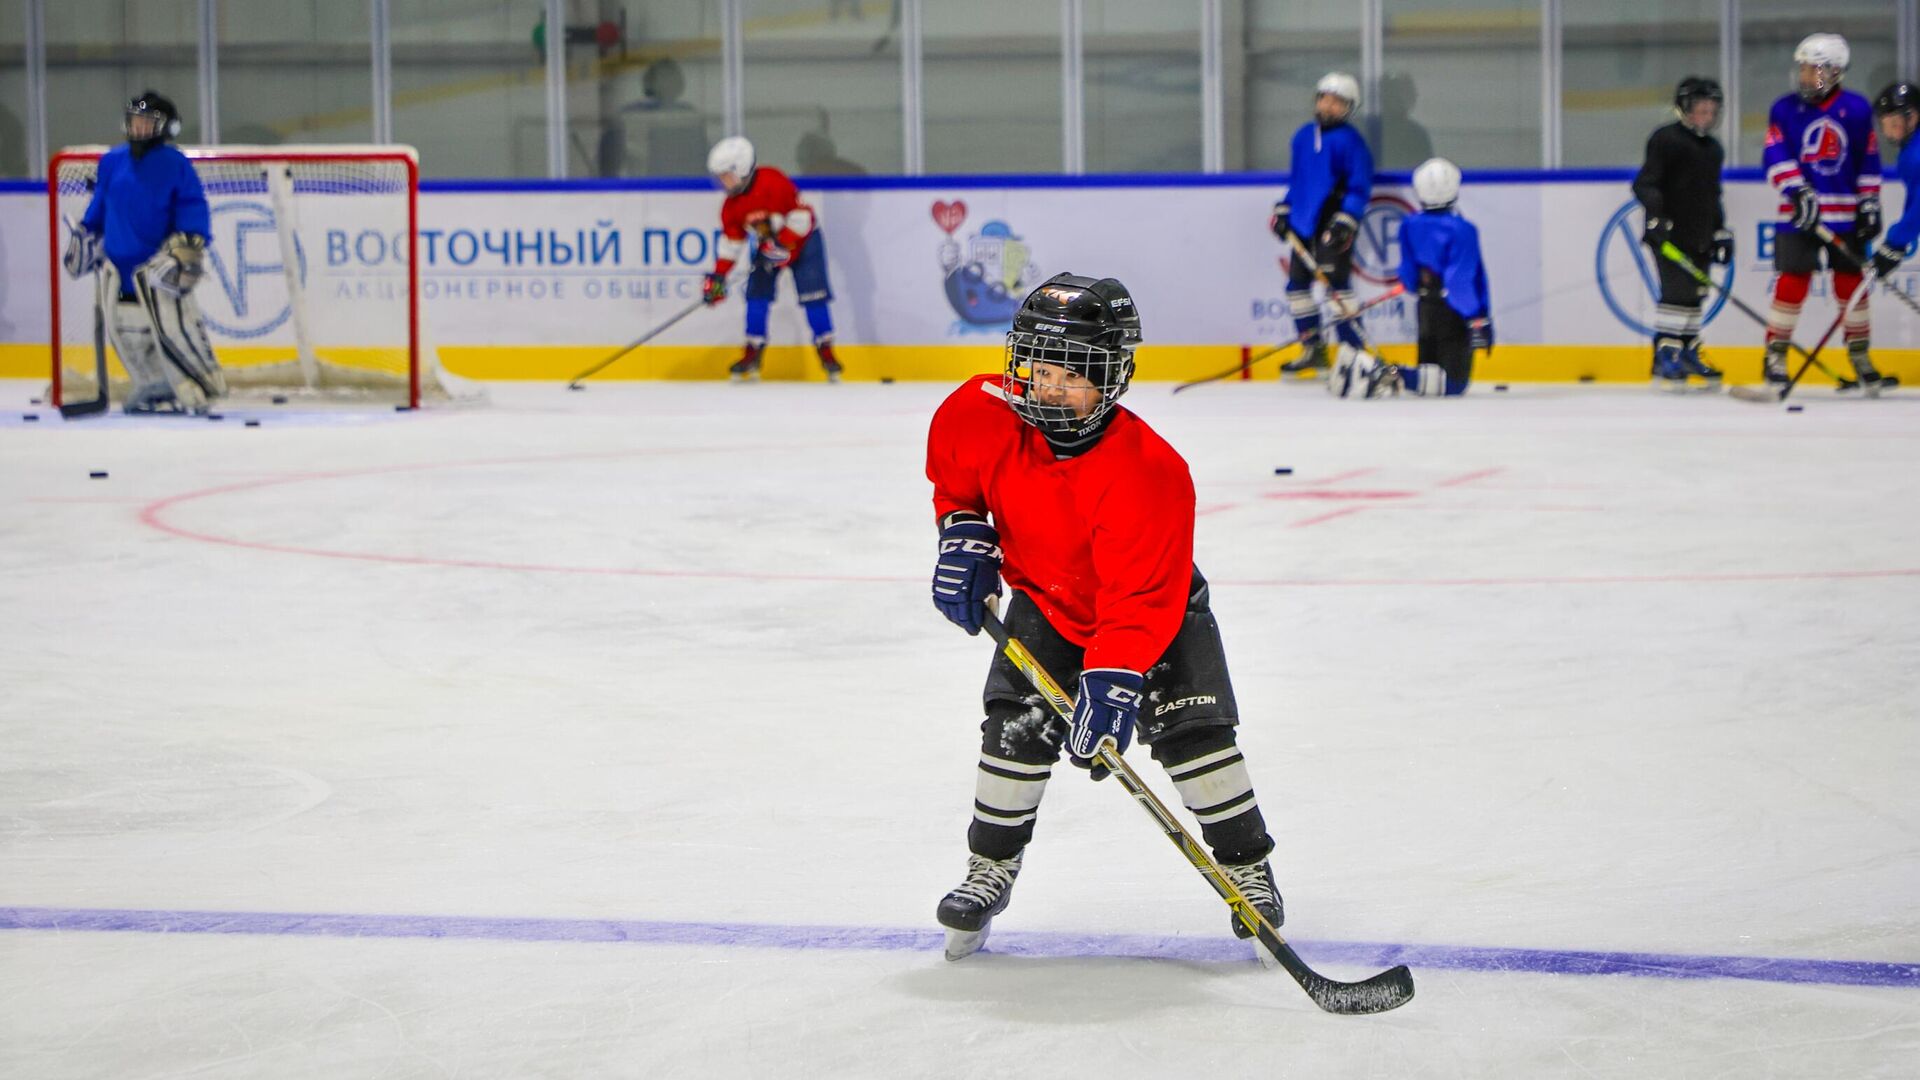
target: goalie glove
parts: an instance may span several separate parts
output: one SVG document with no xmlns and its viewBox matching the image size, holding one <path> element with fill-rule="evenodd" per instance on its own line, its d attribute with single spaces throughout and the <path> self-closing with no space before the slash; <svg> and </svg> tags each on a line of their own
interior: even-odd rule
<svg viewBox="0 0 1920 1080">
<path fill-rule="evenodd" d="M 196 234 L 175 233 L 168 240 L 160 252 L 143 267 L 154 287 L 170 295 L 181 296 L 191 291 L 205 275 L 205 238 Z"/>
<path fill-rule="evenodd" d="M 68 219 L 66 223 L 70 232 L 68 244 L 62 261 L 64 268 L 70 277 L 77 279 L 87 276 L 99 268 L 104 260 L 101 234 L 92 232 Z"/>
</svg>

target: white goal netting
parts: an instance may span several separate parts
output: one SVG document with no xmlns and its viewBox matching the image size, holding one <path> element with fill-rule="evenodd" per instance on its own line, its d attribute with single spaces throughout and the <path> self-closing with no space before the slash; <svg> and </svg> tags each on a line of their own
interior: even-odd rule
<svg viewBox="0 0 1920 1080">
<path fill-rule="evenodd" d="M 328 400 L 376 400 L 410 404 L 471 396 L 469 392 L 448 393 L 450 382 L 422 342 L 417 269 L 417 157 L 410 148 L 391 146 L 184 147 L 206 191 L 211 216 L 206 275 L 194 292 L 228 384 L 238 394 L 274 393 Z M 67 278 L 55 250 L 51 271 L 56 325 L 53 337 L 55 395 L 69 401 L 96 398 L 103 354 L 111 397 L 123 396 L 127 379 L 109 345 L 96 344 L 93 282 Z M 66 149 L 54 158 L 50 176 L 56 249 L 65 249 L 66 220 L 80 221 L 92 196 L 103 146 Z"/>
</svg>

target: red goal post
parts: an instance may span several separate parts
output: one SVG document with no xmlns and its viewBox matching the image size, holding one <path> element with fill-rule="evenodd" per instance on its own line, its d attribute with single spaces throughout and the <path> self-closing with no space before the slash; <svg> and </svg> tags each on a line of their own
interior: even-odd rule
<svg viewBox="0 0 1920 1080">
<path fill-rule="evenodd" d="M 280 146 L 182 146 L 205 187 L 212 219 L 207 274 L 194 292 L 230 387 L 330 399 L 380 399 L 416 407 L 424 400 L 449 396 L 430 353 L 422 348 L 418 248 L 418 156 L 411 147 L 388 145 L 288 145 Z M 91 197 L 103 146 L 68 147 L 52 157 L 48 173 L 51 296 L 52 394 L 55 404 L 99 395 L 98 371 L 107 370 L 110 394 L 125 387 L 118 365 L 94 340 L 92 283 L 68 279 L 60 263 L 69 232 L 66 220 L 79 221 Z M 361 258 L 346 259 L 343 252 L 355 247 Z"/>
</svg>

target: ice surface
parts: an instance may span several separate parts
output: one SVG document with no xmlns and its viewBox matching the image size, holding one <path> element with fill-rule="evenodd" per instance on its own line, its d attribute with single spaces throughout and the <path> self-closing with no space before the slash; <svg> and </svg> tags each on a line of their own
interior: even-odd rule
<svg viewBox="0 0 1920 1080">
<path fill-rule="evenodd" d="M 1364 405 L 1265 381 L 1171 394 L 1144 383 L 1127 399 L 1192 462 L 1201 506 L 1199 549 L 1231 656 L 1247 758 L 1276 838 L 1289 941 L 1330 976 L 1355 979 L 1400 958 L 1414 965 L 1418 997 L 1384 1017 L 1329 1017 L 1227 935 L 1224 908 L 1117 787 L 1058 772 L 1014 898 L 985 953 L 949 965 L 931 912 L 963 870 L 987 640 L 955 632 L 927 601 L 933 535 L 920 454 L 937 385 L 493 385 L 491 409 L 403 415 L 257 410 L 223 420 L 18 420 L 38 384 L 0 384 L 0 720 L 0 1077 L 1030 1076 L 1761 1077 L 1914 1076 L 1920 1043 L 1920 396 L 1854 403 L 1814 390 L 1804 411 L 1588 386 Z"/>
</svg>

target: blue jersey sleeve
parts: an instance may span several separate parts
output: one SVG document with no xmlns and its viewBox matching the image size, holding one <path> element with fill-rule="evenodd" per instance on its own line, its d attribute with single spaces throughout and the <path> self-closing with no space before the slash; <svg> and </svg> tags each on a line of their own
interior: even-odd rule
<svg viewBox="0 0 1920 1080">
<path fill-rule="evenodd" d="M 1348 127 L 1352 134 L 1345 195 L 1342 201 L 1342 210 L 1358 221 L 1363 220 L 1370 200 L 1374 179 L 1374 163 L 1369 149 L 1364 139 L 1355 128 Z"/>
<path fill-rule="evenodd" d="M 1448 245 L 1444 275 L 1449 305 L 1464 318 L 1471 320 L 1489 315 L 1491 308 L 1489 291 L 1476 228 L 1463 218 L 1456 217 L 1452 243 Z"/>
<path fill-rule="evenodd" d="M 1402 219 L 1399 245 L 1401 257 L 1398 275 L 1400 283 L 1409 296 L 1417 295 L 1419 288 L 1419 267 L 1416 255 L 1414 236 L 1416 216 L 1410 215 Z"/>
<path fill-rule="evenodd" d="M 1920 139 L 1908 143 L 1902 150 L 1896 162 L 1896 174 L 1905 188 L 1903 214 L 1886 232 L 1883 242 L 1887 247 L 1903 251 L 1909 248 L 1920 235 Z"/>
<path fill-rule="evenodd" d="M 98 235 L 104 232 L 106 212 L 106 193 L 111 170 L 116 168 L 118 159 L 109 154 L 102 157 L 95 171 L 95 184 L 88 204 L 80 223 L 86 231 Z"/>
<path fill-rule="evenodd" d="M 178 159 L 179 170 L 177 175 L 173 200 L 173 231 L 210 238 L 210 212 L 203 185 L 190 160 L 182 154 Z"/>
</svg>

